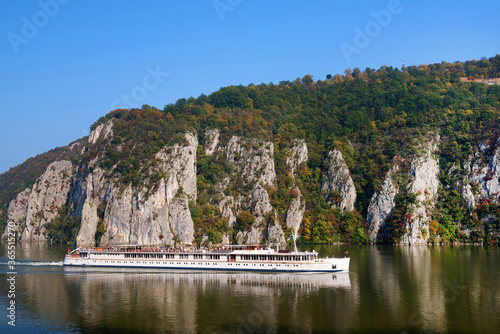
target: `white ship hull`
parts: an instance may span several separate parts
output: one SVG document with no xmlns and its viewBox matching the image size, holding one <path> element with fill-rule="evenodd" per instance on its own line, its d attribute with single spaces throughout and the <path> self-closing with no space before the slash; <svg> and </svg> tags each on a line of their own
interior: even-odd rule
<svg viewBox="0 0 500 334">
<path fill-rule="evenodd" d="M 139 268 L 180 269 L 209 270 L 240 271 L 309 272 L 345 272 L 349 271 L 350 258 L 327 258 L 317 259 L 317 253 L 294 253 L 282 254 L 266 251 L 235 251 L 228 253 L 179 253 L 157 252 L 134 253 L 106 251 L 84 250 L 79 249 L 65 256 L 63 264 L 69 266 L 104 267 Z M 265 261 L 261 259 L 272 259 Z M 262 260 L 253 260 L 253 258 Z M 304 258 L 309 260 L 303 261 Z"/>
<path fill-rule="evenodd" d="M 242 262 L 236 263 L 232 262 L 184 261 L 146 260 L 105 259 L 78 259 L 66 258 L 63 264 L 66 266 L 81 266 L 106 267 L 152 268 L 177 269 L 214 270 L 264 271 L 310 272 L 348 272 L 350 258 L 329 259 L 323 262 L 314 263 L 264 263 Z"/>
</svg>

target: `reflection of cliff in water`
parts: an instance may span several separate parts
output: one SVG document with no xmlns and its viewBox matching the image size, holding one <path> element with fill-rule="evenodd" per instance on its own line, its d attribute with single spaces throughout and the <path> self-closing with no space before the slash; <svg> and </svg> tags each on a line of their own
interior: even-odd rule
<svg viewBox="0 0 500 334">
<path fill-rule="evenodd" d="M 300 302 L 304 297 L 313 294 L 319 295 L 320 291 L 333 289 L 350 290 L 350 279 L 348 273 L 336 274 L 327 273 L 323 274 L 298 274 L 237 272 L 151 271 L 124 269 L 110 272 L 109 268 L 74 268 L 64 267 L 65 284 L 72 295 L 72 301 L 79 310 L 76 322 L 84 324 L 117 329 L 138 328 L 139 321 L 142 329 L 156 331 L 159 323 L 171 332 L 191 332 L 208 330 L 207 326 L 227 326 L 234 328 L 256 310 L 263 309 L 259 313 L 265 323 L 276 323 L 284 308 L 291 314 L 297 314 Z M 297 315 L 297 320 L 304 316 Z"/>
<path fill-rule="evenodd" d="M 17 248 L 16 304 L 19 316 L 19 328 L 26 328 L 26 322 L 43 331 L 80 332 L 88 333 L 107 332 L 173 332 L 243 333 L 310 332 L 440 332 L 497 333 L 499 326 L 500 292 L 498 281 L 500 270 L 500 255 L 497 248 L 475 247 L 422 247 L 372 245 L 368 246 L 349 246 L 352 255 L 351 272 L 340 274 L 228 272 L 210 271 L 176 271 L 152 269 L 112 268 L 66 268 L 59 263 L 67 250 L 30 246 Z M 0 249 L 0 261 L 6 265 L 6 247 Z M 0 290 L 7 291 L 7 280 L 0 282 Z M 0 306 L 8 301 L 6 295 L 0 295 Z M 333 248 L 324 248 L 325 252 L 340 253 Z"/>
<path fill-rule="evenodd" d="M 411 280 L 409 284 L 414 292 L 410 296 L 416 305 L 425 305 L 425 307 L 416 308 L 413 313 L 408 316 L 409 321 L 415 323 L 419 327 L 425 328 L 437 332 L 445 332 L 449 331 L 446 322 L 446 306 L 447 300 L 445 296 L 446 289 L 445 278 L 442 271 L 438 268 L 443 268 L 441 263 L 441 256 L 435 254 L 436 250 L 429 247 L 408 247 L 402 246 L 401 251 L 406 261 L 405 267 Z"/>
</svg>

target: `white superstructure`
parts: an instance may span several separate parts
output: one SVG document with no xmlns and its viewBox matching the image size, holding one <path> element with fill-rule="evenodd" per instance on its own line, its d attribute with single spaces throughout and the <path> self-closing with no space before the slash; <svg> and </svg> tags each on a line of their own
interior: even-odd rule
<svg viewBox="0 0 500 334">
<path fill-rule="evenodd" d="M 228 246 L 207 250 L 174 248 L 148 248 L 141 246 L 117 246 L 105 248 L 77 248 L 66 255 L 63 264 L 67 266 L 125 267 L 138 268 L 195 269 L 218 270 L 261 271 L 317 272 L 348 272 L 350 258 L 318 258 L 318 252 L 301 252 L 279 251 L 258 245 L 239 245 L 237 246 Z"/>
</svg>

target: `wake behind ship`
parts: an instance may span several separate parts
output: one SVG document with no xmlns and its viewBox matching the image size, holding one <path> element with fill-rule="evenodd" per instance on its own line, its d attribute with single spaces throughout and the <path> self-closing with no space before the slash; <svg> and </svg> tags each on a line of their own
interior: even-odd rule
<svg viewBox="0 0 500 334">
<path fill-rule="evenodd" d="M 156 248 L 148 248 L 141 246 L 134 246 L 126 245 L 103 248 L 91 248 L 81 247 L 74 250 L 66 255 L 63 264 L 67 266 L 118 267 L 179 269 L 261 271 L 312 272 L 345 272 L 349 271 L 350 258 L 318 258 L 318 252 L 277 251 L 258 245 L 241 245 L 225 246 L 212 249 Z"/>
</svg>

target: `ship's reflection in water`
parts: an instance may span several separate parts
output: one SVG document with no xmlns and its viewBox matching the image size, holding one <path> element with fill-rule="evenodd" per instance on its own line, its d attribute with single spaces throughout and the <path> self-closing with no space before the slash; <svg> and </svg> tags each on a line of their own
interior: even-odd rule
<svg viewBox="0 0 500 334">
<path fill-rule="evenodd" d="M 209 271 L 174 271 L 154 269 L 63 268 L 61 260 L 68 249 L 44 246 L 20 245 L 16 249 L 16 328 L 11 328 L 4 322 L 0 322 L 0 333 L 78 332 L 89 333 L 284 333 L 330 333 L 334 332 L 379 333 L 423 332 L 428 333 L 500 333 L 500 252 L 497 247 L 450 246 L 432 247 L 403 247 L 372 245 L 350 245 L 351 272 L 339 274 L 227 272 Z M 321 256 L 341 253 L 345 245 L 316 246 Z M 7 275 L 6 245 L 0 248 L 0 274 Z M 0 291 L 9 291 L 8 281 L 0 279 Z M 8 305 L 9 299 L 6 294 L 0 294 L 0 306 Z"/>
<path fill-rule="evenodd" d="M 325 306 L 316 304 L 321 300 L 321 304 L 328 303 L 324 298 L 331 294 L 342 294 L 351 289 L 349 273 L 336 274 L 227 272 L 205 271 L 148 271 L 131 269 L 87 268 L 70 268 L 64 267 L 65 286 L 72 295 L 71 302 L 78 308 L 78 312 L 72 312 L 70 321 L 81 325 L 82 329 L 93 331 L 110 330 L 114 331 L 169 332 L 224 332 L 241 331 L 246 332 L 275 331 L 278 324 L 288 323 L 290 327 L 307 329 L 314 322 L 313 318 L 317 308 Z"/>
</svg>

